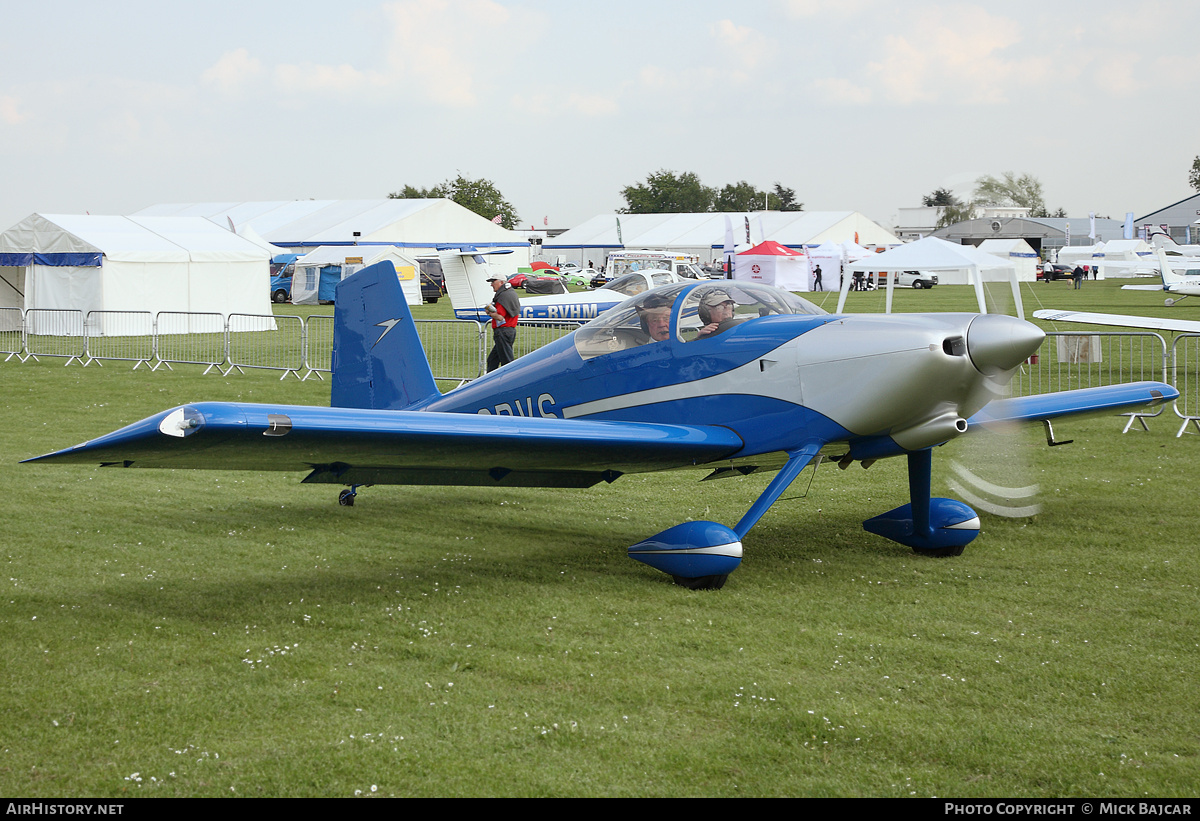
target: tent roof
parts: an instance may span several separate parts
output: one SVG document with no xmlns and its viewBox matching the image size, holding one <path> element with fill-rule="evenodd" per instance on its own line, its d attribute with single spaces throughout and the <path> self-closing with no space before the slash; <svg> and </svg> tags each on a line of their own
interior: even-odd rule
<svg viewBox="0 0 1200 821">
<path fill-rule="evenodd" d="M 853 262 L 846 268 L 853 271 L 893 271 L 916 270 L 934 271 L 941 270 L 1011 268 L 1013 264 L 1008 260 L 985 253 L 971 246 L 959 245 L 934 237 L 924 238 Z"/>
<path fill-rule="evenodd" d="M 979 250 L 998 256 L 1015 256 L 1036 258 L 1037 254 L 1029 243 L 1021 238 L 998 238 L 984 240 L 977 246 Z"/>
<path fill-rule="evenodd" d="M 298 257 L 295 261 L 297 265 L 344 265 L 346 257 L 360 256 L 368 264 L 384 257 L 395 258 L 404 256 L 399 250 L 392 246 L 355 246 L 338 245 L 334 246 L 320 246 L 305 254 Z"/>
<path fill-rule="evenodd" d="M 847 211 L 811 212 L 767 212 L 742 213 L 618 214 L 604 214 L 596 216 L 545 243 L 544 249 L 597 248 L 724 248 L 727 217 L 732 224 L 734 240 L 740 243 L 746 242 L 746 225 L 748 220 L 751 236 L 761 239 L 769 237 L 783 245 L 797 247 L 818 244 L 825 241 L 853 241 L 857 234 L 859 243 L 884 246 L 897 244 L 901 241 L 893 234 L 857 212 Z"/>
<path fill-rule="evenodd" d="M 753 247 L 740 252 L 739 255 L 774 256 L 780 256 L 797 257 L 804 256 L 803 252 L 781 245 L 777 242 L 769 240 Z"/>
<path fill-rule="evenodd" d="M 140 218 L 96 215 L 51 215 L 33 214 L 0 235 L 0 254 L 36 254 L 46 257 L 84 254 L 101 255 L 113 261 L 268 261 L 270 253 L 253 242 L 215 224 L 201 218 L 155 217 Z"/>
<path fill-rule="evenodd" d="M 520 236 L 447 199 L 389 199 L 371 200 L 313 200 L 230 203 L 226 202 L 159 204 L 136 212 L 135 216 L 182 216 L 201 217 L 226 228 L 231 221 L 238 230 L 247 225 L 275 246 L 291 247 L 377 243 L 427 248 L 442 244 L 465 243 L 508 246 L 527 244 Z"/>
</svg>

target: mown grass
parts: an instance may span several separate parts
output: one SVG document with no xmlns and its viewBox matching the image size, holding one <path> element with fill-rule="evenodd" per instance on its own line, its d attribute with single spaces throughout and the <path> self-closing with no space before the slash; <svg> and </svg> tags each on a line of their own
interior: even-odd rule
<svg viewBox="0 0 1200 821">
<path fill-rule="evenodd" d="M 907 501 L 904 464 L 896 459 L 842 472 L 829 464 L 805 473 L 746 539 L 747 560 L 719 593 L 691 593 L 623 555 L 628 545 L 689 517 L 734 523 L 766 485 L 766 476 L 700 484 L 692 473 L 630 477 L 587 491 L 382 487 L 364 489 L 353 509 L 336 506 L 336 487 L 298 485 L 299 475 L 122 470 L 18 465 L 16 460 L 73 444 L 178 403 L 200 399 L 326 403 L 328 382 L 284 380 L 270 373 L 201 376 L 199 367 L 152 373 L 114 366 L 82 368 L 51 361 L 0 364 L 0 450 L 6 596 L 0 596 L 0 639 L 7 653 L 0 702 L 0 793 L 29 796 L 776 796 L 1191 796 L 1200 788 L 1197 609 L 1200 568 L 1193 536 L 1195 436 L 1176 439 L 1170 420 L 1122 437 L 1119 418 L 1056 425 L 1071 446 L 1046 448 L 1039 431 L 952 443 L 937 452 L 935 492 L 943 494 L 952 459 L 1041 483 L 1043 513 L 1023 520 L 984 516 L 983 533 L 957 560 L 926 560 L 861 530 L 861 520 Z M 970 289 L 942 287 L 901 295 L 921 306 L 969 310 Z M 1107 284 L 1078 291 L 1056 283 L 1029 287 L 1099 303 Z M 1110 287 L 1110 302 L 1090 309 L 1133 312 Z"/>
</svg>

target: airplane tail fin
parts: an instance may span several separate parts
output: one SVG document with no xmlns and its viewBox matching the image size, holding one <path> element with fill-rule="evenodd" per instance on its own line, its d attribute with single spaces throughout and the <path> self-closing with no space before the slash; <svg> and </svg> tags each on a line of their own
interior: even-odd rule
<svg viewBox="0 0 1200 821">
<path fill-rule="evenodd" d="M 334 340 L 333 344 L 331 405 L 335 407 L 373 409 L 402 409 L 440 395 L 392 261 L 385 260 L 362 269 L 339 283 L 336 290 Z"/>
<path fill-rule="evenodd" d="M 483 322 L 489 320 L 482 308 L 493 300 L 494 292 L 487 282 L 488 278 L 503 275 L 494 271 L 484 255 L 504 253 L 512 253 L 511 248 L 482 252 L 472 248 L 440 249 L 439 255 L 447 291 L 457 319 L 468 319 Z"/>
<path fill-rule="evenodd" d="M 1157 252 L 1163 284 L 1168 288 L 1173 284 L 1182 282 L 1185 278 L 1174 270 L 1165 249 L 1160 247 Z"/>
</svg>

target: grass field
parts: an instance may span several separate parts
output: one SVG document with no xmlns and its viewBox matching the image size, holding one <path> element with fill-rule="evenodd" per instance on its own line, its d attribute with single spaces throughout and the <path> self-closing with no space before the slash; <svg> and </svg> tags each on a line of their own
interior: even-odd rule
<svg viewBox="0 0 1200 821">
<path fill-rule="evenodd" d="M 1195 709 L 1200 657 L 1200 568 L 1195 535 L 1197 437 L 1176 438 L 1174 415 L 1123 436 L 1119 417 L 1060 424 L 1054 430 L 1075 444 L 1048 449 L 1039 430 L 954 441 L 935 453 L 935 493 L 945 495 L 952 460 L 1042 486 L 1040 515 L 1016 520 L 984 515 L 982 533 L 959 559 L 927 560 L 862 530 L 860 521 L 908 501 L 903 461 L 805 472 L 746 538 L 746 561 L 720 592 L 689 592 L 623 555 L 628 545 L 690 517 L 735 523 L 768 482 L 755 476 L 701 484 L 693 472 L 631 477 L 587 491 L 411 487 L 367 487 L 353 509 L 336 505 L 336 487 L 299 485 L 300 475 L 98 469 L 16 464 L 18 460 L 82 441 L 176 404 L 202 399 L 326 404 L 329 382 L 285 380 L 270 372 L 201 376 L 199 367 L 149 373 L 118 362 L 86 369 L 49 361 L 0 364 L 0 441 L 6 595 L 1 596 L 0 794 L 31 797 L 216 796 L 1195 796 L 1200 789 L 1200 717 Z M 1026 306 L 1152 313 L 1161 298 L 1118 291 L 1115 283 L 1026 285 Z M 898 309 L 970 310 L 970 288 L 898 293 Z M 433 319 L 450 311 L 441 302 L 418 312 Z"/>
</svg>

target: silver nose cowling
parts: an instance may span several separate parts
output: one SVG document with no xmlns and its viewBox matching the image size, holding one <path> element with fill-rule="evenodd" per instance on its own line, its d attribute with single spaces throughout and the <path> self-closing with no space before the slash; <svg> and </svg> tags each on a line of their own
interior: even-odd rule
<svg viewBox="0 0 1200 821">
<path fill-rule="evenodd" d="M 967 332 L 967 350 L 973 365 L 983 374 L 992 375 L 1012 370 L 1038 351 L 1045 337 L 1045 333 L 1035 325 L 1018 318 L 996 314 L 984 314 L 976 317 L 972 320 Z"/>
</svg>

